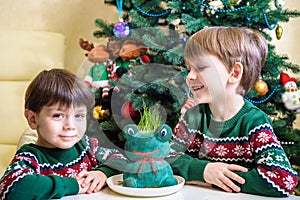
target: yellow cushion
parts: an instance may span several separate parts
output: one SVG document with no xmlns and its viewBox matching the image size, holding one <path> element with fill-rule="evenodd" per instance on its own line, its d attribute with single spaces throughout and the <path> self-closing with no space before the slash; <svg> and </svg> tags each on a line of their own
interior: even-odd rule
<svg viewBox="0 0 300 200">
<path fill-rule="evenodd" d="M 29 85 L 29 81 L 0 81 L 1 100 L 0 107 L 1 112 L 0 113 L 1 126 L 0 143 L 3 144 L 12 144 L 16 145 L 21 135 L 26 128 L 28 128 L 27 122 L 24 116 L 24 101 L 25 91 L 28 85 Z"/>
<path fill-rule="evenodd" d="M 1 176 L 7 167 L 16 151 L 20 136 L 29 127 L 24 116 L 24 101 L 25 91 L 31 81 L 38 73 L 44 69 L 57 68 L 64 68 L 66 43 L 65 42 L 65 36 L 59 33 L 48 32 L 44 31 L 32 31 L 10 30 L 0 30 L 0 50 L 1 54 L 0 65 L 1 70 L 0 77 L 0 91 L 1 95 L 0 102 L 0 119 L 1 123 L 0 130 L 0 174 Z"/>
<path fill-rule="evenodd" d="M 29 128 L 25 130 L 21 136 L 19 140 L 17 145 L 17 149 L 18 149 L 25 144 L 34 143 L 35 143 L 38 137 L 36 130 L 33 130 Z"/>
<path fill-rule="evenodd" d="M 12 159 L 15 154 L 16 150 L 16 145 L 10 145 L 0 144 L 0 175 L 1 178 L 5 171 Z"/>
<path fill-rule="evenodd" d="M 65 59 L 65 36 L 59 33 L 48 32 L 40 31 L 20 31 L 4 30 L 0 32 L 0 46 L 1 58 L 0 65 L 1 67 L 0 80 L 30 80 L 39 72 L 43 69 L 56 68 L 63 68 Z"/>
</svg>

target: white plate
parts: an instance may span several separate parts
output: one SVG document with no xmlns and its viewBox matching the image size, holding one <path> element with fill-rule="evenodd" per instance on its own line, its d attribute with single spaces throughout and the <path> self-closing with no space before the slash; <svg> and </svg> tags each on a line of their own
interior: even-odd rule
<svg viewBox="0 0 300 200">
<path fill-rule="evenodd" d="M 183 186 L 185 182 L 184 178 L 174 175 L 178 182 L 178 184 L 173 186 L 164 187 L 152 188 L 138 188 L 124 187 L 120 185 L 120 181 L 123 181 L 123 176 L 122 174 L 118 174 L 107 179 L 107 184 L 110 189 L 116 192 L 124 195 L 140 197 L 148 197 L 163 196 L 172 194 L 180 190 Z"/>
</svg>

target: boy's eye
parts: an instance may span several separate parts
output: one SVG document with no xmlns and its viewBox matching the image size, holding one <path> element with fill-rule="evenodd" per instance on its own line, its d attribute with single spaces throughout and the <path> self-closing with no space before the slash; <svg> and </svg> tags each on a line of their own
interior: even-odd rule
<svg viewBox="0 0 300 200">
<path fill-rule="evenodd" d="M 54 114 L 53 113 L 53 118 L 62 118 L 64 116 L 62 114 L 58 113 Z"/>
<path fill-rule="evenodd" d="M 200 72 L 201 71 L 203 71 L 208 68 L 205 66 L 199 66 L 195 69 Z"/>
<path fill-rule="evenodd" d="M 85 118 L 86 115 L 84 114 L 77 114 L 76 113 L 75 118 Z"/>
</svg>

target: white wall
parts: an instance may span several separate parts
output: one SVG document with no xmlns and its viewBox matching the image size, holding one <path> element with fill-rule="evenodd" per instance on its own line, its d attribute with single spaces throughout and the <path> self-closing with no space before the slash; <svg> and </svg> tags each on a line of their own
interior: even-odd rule
<svg viewBox="0 0 300 200">
<path fill-rule="evenodd" d="M 288 23 L 280 24 L 283 28 L 283 34 L 281 39 L 277 40 L 275 35 L 275 31 L 273 31 L 273 35 L 275 39 L 274 38 L 273 42 L 276 46 L 278 53 L 288 55 L 288 56 L 292 62 L 297 64 L 300 65 L 300 61 L 299 50 L 300 42 L 299 38 L 300 34 L 300 17 L 296 18 L 291 18 L 289 22 Z M 300 10 L 300 1 L 298 0 L 285 0 L 285 4 L 284 8 L 288 8 L 290 10 Z M 300 79 L 300 74 L 298 76 Z"/>
<path fill-rule="evenodd" d="M 279 40 L 276 39 L 275 31 L 276 30 L 272 31 L 274 39 L 273 39 L 272 43 L 276 45 L 277 52 L 280 54 L 287 55 L 292 63 L 298 64 L 300 67 L 300 59 L 299 52 L 300 42 L 299 38 L 300 34 L 300 17 L 296 18 L 291 18 L 289 22 L 288 23 L 280 24 L 283 28 L 283 34 L 281 39 Z M 288 8 L 290 10 L 300 10 L 300 1 L 298 0 L 286 0 L 284 8 Z M 300 129 L 300 113 L 299 113 L 295 122 L 295 128 L 296 128 Z M 296 75 L 289 74 L 291 75 L 299 79 L 300 79 L 300 74 L 294 74 Z"/>
</svg>

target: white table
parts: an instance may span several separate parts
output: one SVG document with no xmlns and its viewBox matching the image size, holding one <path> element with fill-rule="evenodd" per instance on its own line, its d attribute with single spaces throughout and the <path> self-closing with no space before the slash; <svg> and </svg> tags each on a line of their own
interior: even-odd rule
<svg viewBox="0 0 300 200">
<path fill-rule="evenodd" d="M 117 193 L 106 187 L 97 193 L 87 194 L 75 195 L 63 197 L 62 200 L 97 200 L 95 199 L 104 200 L 142 200 L 140 199 L 147 200 L 187 200 L 215 200 L 213 199 L 220 200 L 272 200 L 276 199 L 281 200 L 300 200 L 300 196 L 290 196 L 286 198 L 281 198 L 267 197 L 242 193 L 229 193 L 213 188 L 189 185 L 184 185 L 181 190 L 173 194 L 166 196 L 149 198 L 135 197 L 125 196 Z"/>
</svg>

